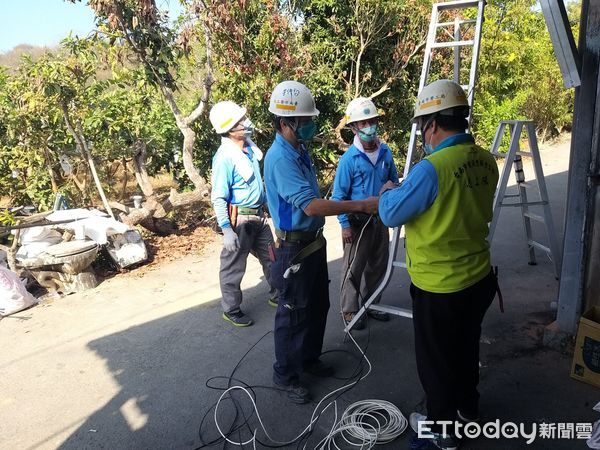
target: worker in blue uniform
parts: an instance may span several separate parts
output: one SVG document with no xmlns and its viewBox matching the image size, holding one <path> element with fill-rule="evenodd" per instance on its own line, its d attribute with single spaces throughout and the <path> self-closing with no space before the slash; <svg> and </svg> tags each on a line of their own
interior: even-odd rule
<svg viewBox="0 0 600 450">
<path fill-rule="evenodd" d="M 301 381 L 301 376 L 304 371 L 317 376 L 329 376 L 333 374 L 333 368 L 320 361 L 329 303 L 329 284 L 326 253 L 326 242 L 322 234 L 325 216 L 357 212 L 373 214 L 377 211 L 378 197 L 372 197 L 362 200 L 338 202 L 321 198 L 315 170 L 307 146 L 315 135 L 316 127 L 313 118 L 319 114 L 312 94 L 307 87 L 297 81 L 284 81 L 275 87 L 270 98 L 269 111 L 274 115 L 275 139 L 266 155 L 264 172 L 269 210 L 272 216 L 277 238 L 274 247 L 271 271 L 273 283 L 280 292 L 274 327 L 275 357 L 273 380 L 277 387 L 286 392 L 291 402 L 306 403 L 311 399 L 309 390 Z"/>
<path fill-rule="evenodd" d="M 491 269 L 488 224 L 492 218 L 492 206 L 498 178 L 498 170 L 494 157 L 487 151 L 476 145 L 471 134 L 465 132 L 468 126 L 469 105 L 462 87 L 451 80 L 438 80 L 424 87 L 418 97 L 413 120 L 418 124 L 424 144 L 425 159 L 414 166 L 400 187 L 388 182 L 381 194 L 379 213 L 384 223 L 391 227 L 405 226 L 406 264 L 411 280 L 410 292 L 413 300 L 413 320 L 418 374 L 427 398 L 427 415 L 412 412 L 409 422 L 415 433 L 426 419 L 430 431 L 414 437 L 410 448 L 417 450 L 433 449 L 456 450 L 460 443 L 455 429 L 444 425 L 478 420 L 479 343 L 483 318 L 498 289 L 496 278 Z"/>
<path fill-rule="evenodd" d="M 209 117 L 214 129 L 221 137 L 221 144 L 213 159 L 212 168 L 212 183 L 211 198 L 219 226 L 223 233 L 223 248 L 221 252 L 219 278 L 222 297 L 221 304 L 223 309 L 222 318 L 236 327 L 246 327 L 252 325 L 252 319 L 241 310 L 242 292 L 240 285 L 245 272 L 248 255 L 251 253 L 257 257 L 261 263 L 266 280 L 271 283 L 270 268 L 269 245 L 273 243 L 273 235 L 264 215 L 263 206 L 267 201 L 259 164 L 262 157 L 262 152 L 251 139 L 253 128 L 252 122 L 246 117 L 246 109 L 230 101 L 221 101 L 212 107 Z M 271 306 L 277 307 L 277 290 L 271 286 L 268 301 Z"/>
<path fill-rule="evenodd" d="M 354 134 L 353 143 L 339 160 L 335 178 L 332 200 L 358 200 L 377 195 L 385 183 L 389 181 L 397 183 L 399 179 L 391 150 L 377 135 L 379 113 L 371 98 L 359 97 L 352 100 L 347 106 L 345 118 L 347 124 Z M 389 230 L 377 216 L 370 217 L 364 214 L 344 214 L 337 216 L 340 223 L 344 251 L 341 269 L 340 306 L 344 321 L 348 323 L 352 320 L 364 302 L 376 289 L 386 272 L 389 252 Z M 389 320 L 388 313 L 368 309 L 367 316 L 383 321 Z M 353 326 L 354 330 L 364 328 L 364 316 Z"/>
</svg>

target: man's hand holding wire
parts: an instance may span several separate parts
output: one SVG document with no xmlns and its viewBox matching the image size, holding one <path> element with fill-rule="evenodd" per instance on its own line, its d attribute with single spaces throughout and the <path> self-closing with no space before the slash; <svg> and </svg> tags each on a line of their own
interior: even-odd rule
<svg viewBox="0 0 600 450">
<path fill-rule="evenodd" d="M 361 201 L 362 205 L 361 212 L 363 212 L 367 214 L 377 214 L 378 210 L 379 201 L 379 197 L 375 197 L 373 196 Z"/>
</svg>

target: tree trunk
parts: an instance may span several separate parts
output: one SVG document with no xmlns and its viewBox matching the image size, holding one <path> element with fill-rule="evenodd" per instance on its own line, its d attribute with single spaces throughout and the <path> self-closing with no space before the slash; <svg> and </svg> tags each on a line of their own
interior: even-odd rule
<svg viewBox="0 0 600 450">
<path fill-rule="evenodd" d="M 109 204 L 98 176 L 92 156 L 79 124 L 78 125 L 76 130 L 71 121 L 67 104 L 63 103 L 61 106 L 64 120 L 65 120 L 67 127 L 69 131 L 76 141 L 76 145 L 85 160 L 87 160 L 89 168 L 96 185 L 99 194 L 106 209 L 110 216 L 114 219 L 115 217 Z"/>
<path fill-rule="evenodd" d="M 123 168 L 123 179 L 120 198 L 121 201 L 124 201 L 127 190 L 128 184 L 128 172 L 127 161 L 125 157 L 123 157 L 121 161 L 121 164 Z"/>
<path fill-rule="evenodd" d="M 52 167 L 52 161 L 51 161 L 49 149 L 46 147 L 44 147 L 44 155 L 47 168 L 51 183 L 52 189 L 52 191 L 55 195 L 58 191 L 58 185 L 56 181 L 56 177 L 54 171 Z"/>
</svg>

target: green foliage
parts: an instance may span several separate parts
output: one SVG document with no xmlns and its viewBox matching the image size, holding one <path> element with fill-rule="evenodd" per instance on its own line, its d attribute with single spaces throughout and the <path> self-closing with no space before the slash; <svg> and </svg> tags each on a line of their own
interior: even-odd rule
<svg viewBox="0 0 600 450">
<path fill-rule="evenodd" d="M 357 95 L 372 96 L 382 113 L 381 132 L 402 165 L 407 144 L 431 6 L 431 0 L 297 0 L 291 3 L 269 0 L 181 0 L 186 12 L 174 27 L 169 25 L 166 16 L 156 11 L 154 0 L 90 0 L 100 33 L 90 39 L 66 39 L 55 52 L 22 59 L 17 68 L 11 55 L 11 69 L 0 69 L 0 196 L 9 196 L 14 203 L 34 203 L 40 210 L 49 208 L 56 189 L 69 197 L 71 204 L 86 204 L 93 199 L 88 169 L 66 127 L 63 115 L 65 111 L 86 136 L 105 188 L 115 194 L 114 168 L 131 158 L 135 141 L 144 140 L 149 153 L 148 170 L 151 175 L 167 168 L 174 171 L 182 187 L 191 186 L 174 154 L 181 156 L 182 138 L 172 111 L 163 98 L 164 86 L 172 90 L 183 115 L 197 106 L 203 86 L 204 70 L 198 69 L 206 60 L 205 32 L 210 33 L 215 81 L 208 106 L 228 98 L 246 106 L 259 131 L 254 138 L 265 151 L 273 140 L 272 118 L 266 109 L 273 86 L 286 79 L 298 79 L 313 91 L 321 113 L 317 120 L 319 132 L 312 149 L 320 167 L 334 167 L 350 136 L 340 128 L 346 104 Z M 537 121 L 541 138 L 552 137 L 571 124 L 573 91 L 564 89 L 542 13 L 533 7 L 534 0 L 488 0 L 480 55 L 478 87 L 475 97 L 474 130 L 481 145 L 490 145 L 499 120 L 525 118 Z M 194 161 L 201 175 L 208 176 L 212 156 L 221 142 L 204 115 L 190 125 L 195 132 Z M 453 55 L 442 52 L 433 62 L 431 77 L 451 77 Z M 574 31 L 577 35 L 580 4 L 571 1 L 568 8 Z M 58 160 L 64 154 L 71 160 L 73 175 L 65 173 Z"/>
<path fill-rule="evenodd" d="M 4 226 L 8 226 L 15 225 L 16 221 L 14 216 L 9 210 L 5 209 L 4 210 L 0 210 L 0 225 Z"/>
<path fill-rule="evenodd" d="M 489 145 L 493 139 L 499 120 L 527 119 L 536 121 L 541 138 L 555 137 L 562 129 L 569 128 L 572 120 L 573 90 L 565 90 L 542 13 L 534 8 L 535 0 L 514 0 L 509 2 L 501 0 L 492 0 L 486 7 L 486 22 L 482 38 L 481 56 L 479 62 L 479 75 L 474 112 L 474 130 L 481 145 Z M 578 17 L 577 5 L 573 4 L 570 8 L 574 17 L 573 24 L 576 34 L 578 29 L 575 17 Z"/>
</svg>

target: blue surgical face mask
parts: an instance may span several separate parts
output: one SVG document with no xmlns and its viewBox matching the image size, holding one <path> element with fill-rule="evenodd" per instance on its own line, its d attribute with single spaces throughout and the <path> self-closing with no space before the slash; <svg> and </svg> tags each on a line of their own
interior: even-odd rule
<svg viewBox="0 0 600 450">
<path fill-rule="evenodd" d="M 365 142 L 371 142 L 375 140 L 377 136 L 377 124 L 375 124 L 365 127 L 364 127 L 358 130 L 358 135 L 361 140 Z"/>
<path fill-rule="evenodd" d="M 307 142 L 312 141 L 317 131 L 316 124 L 312 120 L 297 127 L 295 131 L 296 136 L 300 142 Z"/>
</svg>

